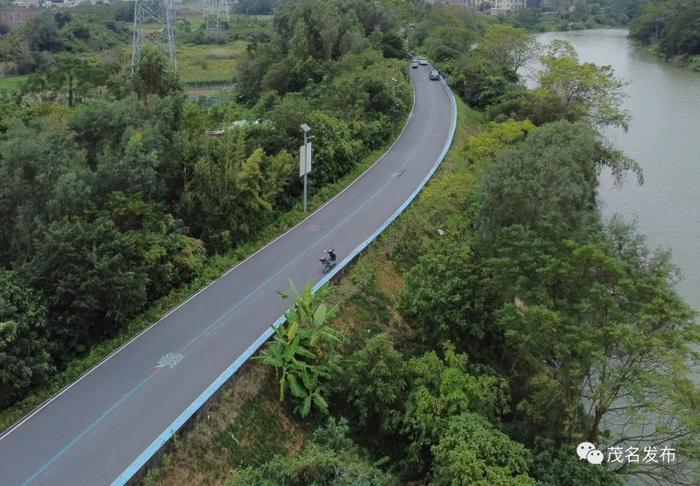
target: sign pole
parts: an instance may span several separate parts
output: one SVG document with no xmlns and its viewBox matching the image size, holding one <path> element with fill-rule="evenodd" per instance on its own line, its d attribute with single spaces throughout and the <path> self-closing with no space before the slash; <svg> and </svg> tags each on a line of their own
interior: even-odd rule
<svg viewBox="0 0 700 486">
<path fill-rule="evenodd" d="M 305 214 L 307 211 L 307 169 L 305 166 L 304 175 L 304 180 L 303 185 L 304 185 L 303 208 Z M 307 133 L 308 132 L 304 131 L 304 143 L 305 151 L 304 149 L 305 158 L 309 157 L 308 156 L 307 152 L 309 148 L 307 141 Z M 306 164 L 306 161 L 303 162 Z"/>
</svg>

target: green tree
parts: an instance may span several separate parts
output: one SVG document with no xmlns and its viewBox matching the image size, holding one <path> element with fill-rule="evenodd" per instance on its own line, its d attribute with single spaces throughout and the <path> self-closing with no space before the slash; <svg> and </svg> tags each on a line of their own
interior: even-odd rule
<svg viewBox="0 0 700 486">
<path fill-rule="evenodd" d="M 88 89 L 104 85 L 107 79 L 107 73 L 95 62 L 84 60 L 71 55 L 59 54 L 52 65 L 46 67 L 31 77 L 25 87 L 25 91 L 41 94 L 47 92 L 52 93 L 52 98 L 64 96 L 68 106 L 72 107 L 79 100 L 86 95 Z"/>
<path fill-rule="evenodd" d="M 649 3 L 634 19 L 630 27 L 630 37 L 640 43 L 646 45 L 653 44 L 657 45 L 660 52 L 668 58 L 672 56 L 689 56 L 700 55 L 700 33 L 698 33 L 697 24 L 700 19 L 700 6 L 696 0 L 666 0 L 662 1 Z"/>
<path fill-rule="evenodd" d="M 479 42 L 479 50 L 481 51 L 497 65 L 498 65 L 514 74 L 522 67 L 532 60 L 538 55 L 540 47 L 535 39 L 534 35 L 523 29 L 502 24 L 491 24 L 487 28 L 482 39 Z"/>
<path fill-rule="evenodd" d="M 70 134 L 61 130 L 59 124 L 50 121 L 34 120 L 27 125 L 14 119 L 0 144 L 0 169 L 4 175 L 0 180 L 0 223 L 6 230 L 0 236 L 0 261 L 4 265 L 30 259 L 47 224 L 66 215 L 80 213 L 90 198 L 91 176 L 84 160 Z"/>
<path fill-rule="evenodd" d="M 234 473 L 231 485 L 252 485 L 256 486 L 301 484 L 318 486 L 333 485 L 349 486 L 360 485 L 392 486 L 400 484 L 397 478 L 383 471 L 373 464 L 365 451 L 355 445 L 348 436 L 349 428 L 345 420 L 336 421 L 331 418 L 326 426 L 315 431 L 300 453 L 291 457 L 277 456 L 260 466 L 239 470 Z"/>
<path fill-rule="evenodd" d="M 0 275 L 0 409 L 8 406 L 30 388 L 43 382 L 54 370 L 50 354 L 51 348 L 47 339 L 47 309 L 39 294 L 33 290 L 23 287 L 12 272 L 1 270 Z"/>
<path fill-rule="evenodd" d="M 365 428 L 375 430 L 379 427 L 389 432 L 395 425 L 396 415 L 391 411 L 399 409 L 407 393 L 408 383 L 407 365 L 400 353 L 396 350 L 390 338 L 382 333 L 369 339 L 363 348 L 350 355 L 342 364 L 333 380 L 339 393 L 338 406 L 345 403 L 349 413 L 356 414 L 359 425 Z"/>
<path fill-rule="evenodd" d="M 88 221 L 74 216 L 64 218 L 51 223 L 38 243 L 33 259 L 22 267 L 21 272 L 35 288 L 42 288 L 51 317 L 51 337 L 59 346 L 59 359 L 66 360 L 85 350 L 87 344 L 105 338 L 113 333 L 131 317 L 141 310 L 146 302 L 147 275 L 143 268 L 136 265 L 138 257 L 130 241 L 120 234 L 113 222 L 105 218 Z"/>
<path fill-rule="evenodd" d="M 493 261 L 492 271 L 499 283 L 512 282 L 509 294 L 518 298 L 504 305 L 497 313 L 500 328 L 505 331 L 511 368 L 520 376 L 527 374 L 534 389 L 518 408 L 525 411 L 547 428 L 560 417 L 562 421 L 554 428 L 569 441 L 584 440 L 604 445 L 633 444 L 676 444 L 685 451 L 685 461 L 697 457 L 700 434 L 698 403 L 700 390 L 690 377 L 693 349 L 700 341 L 700 333 L 693 311 L 678 297 L 673 288 L 676 274 L 667 254 L 649 251 L 643 239 L 619 221 L 614 221 L 602 232 L 593 232 L 588 241 L 581 243 L 568 242 L 560 243 L 555 254 L 536 248 L 532 236 L 525 241 L 522 234 L 514 234 L 501 253 L 510 257 Z M 662 477 L 687 484 L 686 471 L 678 464 L 671 466 L 650 464 L 620 468 L 620 472 Z M 520 278 L 512 279 L 515 267 Z M 533 422 L 530 430 L 541 427 Z"/>
<path fill-rule="evenodd" d="M 527 474 L 532 461 L 529 451 L 523 445 L 513 441 L 505 434 L 497 430 L 482 415 L 466 413 L 450 418 L 436 445 L 432 447 L 434 459 L 432 483 L 438 485 L 466 484 L 480 486 L 500 485 L 523 486 L 533 486 L 538 483 Z"/>
<path fill-rule="evenodd" d="M 540 60 L 544 68 L 538 73 L 539 87 L 534 94 L 545 99 L 544 103 L 557 103 L 563 111 L 562 116 L 569 120 L 587 119 L 595 126 L 617 126 L 626 128 L 630 115 L 620 107 L 624 94 L 622 90 L 624 84 L 615 78 L 611 66 L 599 67 L 592 63 L 580 63 L 573 47 L 566 41 L 553 41 L 544 56 Z"/>
<path fill-rule="evenodd" d="M 477 224 L 486 240 L 496 234 L 499 228 L 505 228 L 517 224 L 525 225 L 562 224 L 572 232 L 587 226 L 586 222 L 590 217 L 598 181 L 598 174 L 602 167 L 609 168 L 620 184 L 628 170 L 636 173 L 641 181 L 641 172 L 637 165 L 618 151 L 606 145 L 592 128 L 584 123 L 557 122 L 546 125 L 530 134 L 520 146 L 499 152 L 494 163 L 486 169 L 480 188 L 480 200 Z"/>
<path fill-rule="evenodd" d="M 206 151 L 194 165 L 192 179 L 184 198 L 186 204 L 190 205 L 191 219 L 200 230 L 204 239 L 218 249 L 227 248 L 236 242 L 251 236 L 268 221 L 273 208 L 267 197 L 271 195 L 271 186 L 282 174 L 273 175 L 267 172 L 271 179 L 266 179 L 264 169 L 268 163 L 262 149 L 257 149 L 247 157 L 244 129 L 228 130 L 221 139 L 206 141 Z M 289 158 L 282 163 L 289 164 Z"/>
<path fill-rule="evenodd" d="M 134 91 L 147 105 L 150 95 L 160 96 L 161 97 L 178 92 L 180 89 L 177 78 L 173 71 L 168 67 L 167 62 L 163 55 L 156 51 L 149 49 L 145 49 L 142 53 L 131 79 Z"/>
<path fill-rule="evenodd" d="M 541 486 L 558 486 L 562 484 L 573 486 L 623 486 L 624 482 L 621 476 L 616 474 L 605 464 L 595 467 L 590 467 L 589 461 L 582 461 L 576 454 L 575 448 L 571 445 L 558 447 L 552 440 L 541 440 L 536 444 L 533 453 L 533 464 L 531 470 L 531 474 Z"/>
</svg>

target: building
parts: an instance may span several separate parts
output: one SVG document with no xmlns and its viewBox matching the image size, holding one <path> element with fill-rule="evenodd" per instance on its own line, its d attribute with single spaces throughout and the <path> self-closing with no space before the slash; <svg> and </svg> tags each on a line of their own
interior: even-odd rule
<svg viewBox="0 0 700 486">
<path fill-rule="evenodd" d="M 7 25 L 11 30 L 19 27 L 27 22 L 31 19 L 40 15 L 41 11 L 38 6 L 28 5 L 11 5 L 0 10 L 0 19 L 3 24 Z"/>
<path fill-rule="evenodd" d="M 461 5 L 473 9 L 488 12 L 495 16 L 517 8 L 525 8 L 527 5 L 527 0 L 424 0 L 424 3 L 448 5 Z"/>
<path fill-rule="evenodd" d="M 487 3 L 489 3 L 491 7 L 489 10 L 490 13 L 494 15 L 499 15 L 511 10 L 521 8 L 525 8 L 527 5 L 527 0 L 491 0 Z"/>
</svg>

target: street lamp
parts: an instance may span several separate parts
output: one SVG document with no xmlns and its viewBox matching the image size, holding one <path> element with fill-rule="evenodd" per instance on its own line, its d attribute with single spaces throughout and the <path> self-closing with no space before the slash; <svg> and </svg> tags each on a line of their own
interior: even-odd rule
<svg viewBox="0 0 700 486">
<path fill-rule="evenodd" d="M 398 103 L 396 97 L 396 88 L 398 84 L 398 80 L 397 79 L 392 77 L 391 80 L 393 81 L 392 88 L 392 112 L 396 113 Z"/>
<path fill-rule="evenodd" d="M 312 130 L 308 124 L 304 123 L 299 126 L 303 130 L 304 140 L 304 144 L 300 153 L 300 175 L 303 175 L 304 194 L 303 199 L 303 205 L 304 213 L 307 213 L 307 175 L 311 168 L 311 147 L 308 141 L 307 133 Z"/>
</svg>

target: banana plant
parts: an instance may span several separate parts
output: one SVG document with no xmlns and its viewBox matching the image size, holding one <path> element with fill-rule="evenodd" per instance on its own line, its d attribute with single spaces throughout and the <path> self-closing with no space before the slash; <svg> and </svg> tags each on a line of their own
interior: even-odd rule
<svg viewBox="0 0 700 486">
<path fill-rule="evenodd" d="M 295 411 L 305 418 L 314 406 L 324 413 L 328 413 L 328 405 L 323 395 L 323 383 L 329 378 L 337 357 L 334 346 L 341 338 L 341 334 L 330 326 L 330 319 L 338 307 L 330 308 L 320 300 L 327 295 L 326 291 L 314 294 L 309 283 L 300 295 L 290 281 L 290 293 L 288 297 L 292 304 L 286 314 L 287 325 L 278 327 L 272 340 L 262 352 L 258 359 L 263 363 L 274 368 L 279 382 L 279 393 L 280 401 L 285 401 L 288 390 L 297 402 Z"/>
</svg>

